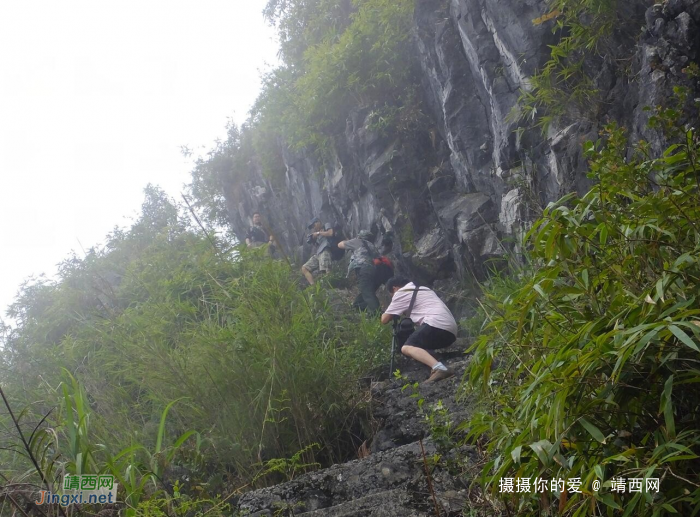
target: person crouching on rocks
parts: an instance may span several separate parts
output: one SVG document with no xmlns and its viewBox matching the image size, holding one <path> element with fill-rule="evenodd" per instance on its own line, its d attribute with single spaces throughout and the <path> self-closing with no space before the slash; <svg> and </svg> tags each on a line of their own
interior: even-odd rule
<svg viewBox="0 0 700 517">
<path fill-rule="evenodd" d="M 448 347 L 455 342 L 458 330 L 456 322 L 451 312 L 434 291 L 424 286 L 419 286 L 414 304 L 410 314 L 404 314 L 412 319 L 416 326 L 415 330 L 406 340 L 401 349 L 403 354 L 431 368 L 431 375 L 424 383 L 431 383 L 452 377 L 454 372 L 432 356 L 426 349 L 430 350 Z M 389 324 L 395 317 L 399 317 L 408 311 L 416 285 L 405 278 L 397 276 L 390 279 L 385 286 L 392 295 L 392 300 L 386 311 L 381 317 L 381 324 Z"/>
<path fill-rule="evenodd" d="M 379 256 L 375 246 L 370 242 L 371 234 L 368 230 L 361 230 L 357 238 L 343 241 L 338 243 L 339 249 L 350 250 L 353 252 L 348 269 L 348 276 L 353 272 L 357 280 L 360 292 L 353 303 L 353 307 L 360 310 L 366 310 L 372 313 L 378 313 L 380 306 L 376 293 L 378 286 L 375 271 L 374 259 Z"/>
</svg>

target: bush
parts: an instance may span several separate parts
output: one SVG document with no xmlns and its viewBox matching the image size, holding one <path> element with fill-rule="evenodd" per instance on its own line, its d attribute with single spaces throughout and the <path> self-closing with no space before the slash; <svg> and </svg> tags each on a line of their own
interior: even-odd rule
<svg viewBox="0 0 700 517">
<path fill-rule="evenodd" d="M 178 442 L 177 437 L 198 430 L 199 476 L 228 470 L 234 483 L 243 484 L 256 478 L 256 464 L 306 451 L 299 462 L 328 464 L 354 455 L 367 421 L 365 395 L 357 380 L 388 355 L 390 338 L 377 322 L 334 307 L 322 286 L 299 290 L 299 274 L 283 262 L 270 260 L 263 249 L 238 248 L 228 255 L 216 251 L 208 239 L 187 225 L 182 210 L 154 189 L 149 192 L 142 216 L 129 231 L 116 230 L 103 250 L 91 250 L 84 260 L 73 258 L 61 267 L 57 280 L 26 289 L 12 308 L 20 326 L 5 338 L 0 353 L 3 369 L 3 384 L 14 407 L 21 408 L 28 434 L 57 401 L 72 401 L 60 415 L 67 423 L 54 450 L 59 463 L 72 462 L 75 472 L 95 468 L 113 455 L 145 464 L 159 476 L 166 466 L 152 461 L 171 462 L 170 452 L 162 453 L 158 443 Z M 11 478 L 27 464 L 3 451 L 0 463 Z M 57 388 L 65 378 L 63 367 L 74 377 L 73 391 L 81 397 L 70 396 Z M 138 452 L 121 457 L 118 451 L 133 449 L 139 443 Z M 319 449 L 306 447 L 317 442 Z"/>
<path fill-rule="evenodd" d="M 549 206 L 527 235 L 533 268 L 507 298 L 492 300 L 488 326 L 473 346 L 474 358 L 467 382 L 486 396 L 482 410 L 468 424 L 472 439 L 484 439 L 492 459 L 483 468 L 483 483 L 521 515 L 540 515 L 557 499 L 561 515 L 601 514 L 624 509 L 624 515 L 697 514 L 700 507 L 700 487 L 697 482 L 700 435 L 700 305 L 700 192 L 698 140 L 694 130 L 683 132 L 681 143 L 670 146 L 662 156 L 653 158 L 643 142 L 630 152 L 623 131 L 613 126 L 605 130 L 605 145 L 586 144 L 592 176 L 599 184 L 580 199 L 572 194 Z M 501 478 L 580 479 L 582 492 L 562 491 L 499 494 Z M 660 478 L 659 493 L 622 493 L 610 491 L 613 478 Z M 595 479 L 603 482 L 600 491 L 591 487 Z"/>
<path fill-rule="evenodd" d="M 409 41 L 414 4 L 414 0 L 315 0 L 311 2 L 270 0 L 265 12 L 269 20 L 276 25 L 280 36 L 283 65 L 267 74 L 263 82 L 263 89 L 251 111 L 250 127 L 263 171 L 270 179 L 284 172 L 280 157 L 283 146 L 298 150 L 304 149 L 314 152 L 320 162 L 325 163 L 332 157 L 336 137 L 344 134 L 348 114 L 355 107 L 371 107 L 376 113 L 376 118 L 398 132 L 411 131 L 425 123 L 417 93 L 420 87 L 415 56 Z"/>
</svg>

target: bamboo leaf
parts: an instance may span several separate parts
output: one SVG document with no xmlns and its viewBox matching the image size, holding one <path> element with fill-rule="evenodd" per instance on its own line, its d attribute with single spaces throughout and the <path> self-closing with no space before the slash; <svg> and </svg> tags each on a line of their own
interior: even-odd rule
<svg viewBox="0 0 700 517">
<path fill-rule="evenodd" d="M 579 418 L 579 422 L 588 432 L 595 440 L 601 443 L 605 444 L 605 437 L 598 427 L 597 427 L 585 418 Z"/>
<path fill-rule="evenodd" d="M 535 453 L 544 466 L 549 465 L 552 454 L 552 449 L 553 447 L 551 442 L 545 439 L 531 444 L 529 446 Z"/>
<path fill-rule="evenodd" d="M 665 381 L 664 388 L 662 395 L 661 409 L 663 411 L 667 432 L 671 438 L 675 438 L 676 435 L 675 430 L 674 413 L 673 411 L 672 394 L 674 375 L 672 375 Z"/>
<path fill-rule="evenodd" d="M 670 330 L 676 338 L 677 338 L 684 344 L 690 348 L 696 351 L 700 352 L 700 349 L 695 343 L 685 332 L 675 325 L 669 325 Z"/>
<path fill-rule="evenodd" d="M 511 452 L 511 456 L 513 460 L 515 463 L 519 463 L 520 461 L 522 446 L 516 446 Z"/>
</svg>

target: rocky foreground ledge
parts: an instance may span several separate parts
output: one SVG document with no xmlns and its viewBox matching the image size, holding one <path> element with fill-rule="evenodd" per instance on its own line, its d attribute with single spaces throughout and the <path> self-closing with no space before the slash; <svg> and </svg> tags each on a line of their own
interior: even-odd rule
<svg viewBox="0 0 700 517">
<path fill-rule="evenodd" d="M 246 493 L 238 500 L 238 510 L 242 515 L 259 516 L 280 516 L 295 515 L 336 517 L 347 516 L 416 516 L 431 515 L 450 516 L 462 515 L 463 509 L 476 497 L 469 487 L 475 470 L 476 452 L 468 446 L 449 453 L 439 447 L 442 437 L 433 437 L 424 413 L 441 400 L 453 422 L 460 422 L 469 415 L 469 398 L 456 403 L 459 382 L 469 360 L 464 354 L 467 344 L 460 340 L 452 347 L 435 353 L 436 357 L 457 371 L 456 377 L 431 385 L 419 386 L 417 391 L 404 385 L 425 380 L 428 369 L 403 358 L 398 364 L 405 378 L 374 383 L 371 387 L 374 414 L 381 426 L 369 445 L 369 456 L 304 475 L 286 483 Z M 432 457 L 441 452 L 443 458 L 436 464 Z M 423 398 L 422 410 L 418 410 L 418 400 Z"/>
</svg>

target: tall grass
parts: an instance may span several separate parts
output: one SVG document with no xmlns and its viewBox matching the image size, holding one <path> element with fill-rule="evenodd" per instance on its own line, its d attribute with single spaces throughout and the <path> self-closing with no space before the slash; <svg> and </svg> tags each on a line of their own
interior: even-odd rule
<svg viewBox="0 0 700 517">
<path fill-rule="evenodd" d="M 285 263 L 268 259 L 263 250 L 237 249 L 234 255 L 222 256 L 195 230 L 179 222 L 168 199 L 157 196 L 144 204 L 144 213 L 131 230 L 114 233 L 104 250 L 92 250 L 84 260 L 73 259 L 63 267 L 58 282 L 41 284 L 22 294 L 15 307 L 21 325 L 1 351 L 5 381 L 19 407 L 30 404 L 30 415 L 42 415 L 56 406 L 56 421 L 62 421 L 57 447 L 62 470 L 77 473 L 106 469 L 119 475 L 122 484 L 129 487 L 131 507 L 140 505 L 137 495 L 162 486 L 172 462 L 180 461 L 211 495 L 254 481 L 266 482 L 257 475 L 274 458 L 296 458 L 300 465 L 324 464 L 349 458 L 367 436 L 367 399 L 358 379 L 388 356 L 390 337 L 377 322 L 340 309 L 322 284 L 300 291 L 298 274 Z"/>
</svg>

